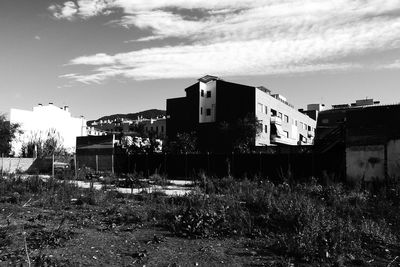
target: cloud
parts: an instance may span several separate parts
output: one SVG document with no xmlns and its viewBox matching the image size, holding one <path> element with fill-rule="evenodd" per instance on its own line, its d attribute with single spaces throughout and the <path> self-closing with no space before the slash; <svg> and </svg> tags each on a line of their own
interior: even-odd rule
<svg viewBox="0 0 400 267">
<path fill-rule="evenodd" d="M 197 77 L 207 73 L 224 76 L 239 75 L 261 75 L 350 69 L 361 67 L 358 63 L 345 62 L 348 56 L 363 55 L 400 47 L 400 9 L 399 0 L 339 0 L 331 1 L 309 0 L 226 0 L 214 1 L 192 0 L 160 0 L 156 1 L 140 0 L 78 0 L 73 18 L 87 19 L 114 11 L 121 16 L 112 23 L 129 28 L 135 28 L 142 33 L 142 37 L 130 41 L 148 42 L 148 48 L 124 53 L 107 54 L 103 53 L 81 56 L 71 60 L 68 65 L 85 65 L 94 67 L 89 73 L 75 74 L 67 78 L 86 83 L 99 82 L 118 76 L 139 80 L 146 79 L 179 78 Z M 167 44 L 170 37 L 178 40 L 178 44 L 172 46 Z M 158 47 L 154 46 L 155 40 L 164 40 L 164 46 Z"/>
<path fill-rule="evenodd" d="M 393 70 L 400 69 L 400 60 L 397 60 L 391 63 L 383 64 L 377 66 L 376 68 L 379 69 L 391 69 Z"/>
<path fill-rule="evenodd" d="M 48 8 L 55 18 L 59 19 L 63 19 L 72 20 L 79 17 L 84 19 L 99 15 L 100 14 L 105 15 L 109 15 L 111 12 L 111 10 L 107 10 L 108 6 L 111 1 L 105 0 L 78 0 L 76 3 L 72 1 L 66 1 L 63 5 L 57 4 L 52 5 Z"/>
<path fill-rule="evenodd" d="M 48 9 L 52 12 L 53 16 L 58 19 L 64 19 L 71 20 L 74 18 L 78 11 L 78 6 L 72 1 L 68 1 L 63 4 L 64 5 L 55 4 L 51 5 Z"/>
<path fill-rule="evenodd" d="M 70 63 L 72 65 L 107 65 L 115 63 L 115 61 L 116 61 L 114 57 L 103 53 L 99 53 L 91 56 L 84 56 L 73 59 Z"/>
<path fill-rule="evenodd" d="M 33 38 L 36 40 L 41 40 L 40 36 L 37 36 L 37 35 Z"/>
</svg>

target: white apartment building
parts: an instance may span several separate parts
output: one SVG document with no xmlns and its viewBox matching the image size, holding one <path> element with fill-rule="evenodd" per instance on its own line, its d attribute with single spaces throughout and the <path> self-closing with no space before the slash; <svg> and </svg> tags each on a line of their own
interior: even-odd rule
<svg viewBox="0 0 400 267">
<path fill-rule="evenodd" d="M 54 132 L 59 136 L 61 141 L 66 149 L 71 152 L 75 152 L 76 141 L 76 137 L 81 136 L 87 136 L 86 121 L 83 117 L 77 118 L 71 116 L 68 106 L 60 107 L 55 106 L 52 102 L 47 105 L 40 104 L 31 110 L 11 109 L 10 112 L 10 123 L 18 123 L 21 127 L 19 128 L 23 131 L 12 143 L 12 151 L 15 156 L 20 156 L 22 153 L 22 146 L 30 141 L 39 139 L 45 140 L 50 133 Z"/>
<path fill-rule="evenodd" d="M 309 145 L 313 144 L 314 134 L 315 136 L 316 121 L 307 115 L 294 108 L 294 106 L 287 102 L 286 98 L 279 94 L 271 94 L 269 90 L 263 87 L 257 87 L 255 100 L 256 102 L 256 115 L 258 119 L 263 125 L 261 133 L 256 139 L 256 146 L 261 146 L 274 144 L 297 145 Z"/>
</svg>

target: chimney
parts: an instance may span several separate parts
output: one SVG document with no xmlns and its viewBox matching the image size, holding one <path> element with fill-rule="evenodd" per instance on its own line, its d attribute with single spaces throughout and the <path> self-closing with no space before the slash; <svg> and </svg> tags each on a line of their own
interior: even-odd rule
<svg viewBox="0 0 400 267">
<path fill-rule="evenodd" d="M 49 105 L 53 105 L 53 102 L 49 102 Z"/>
<path fill-rule="evenodd" d="M 42 103 L 38 103 L 38 106 L 41 107 L 42 107 Z"/>
<path fill-rule="evenodd" d="M 70 112 L 69 111 L 69 106 L 65 105 L 64 107 L 64 111 Z"/>
</svg>

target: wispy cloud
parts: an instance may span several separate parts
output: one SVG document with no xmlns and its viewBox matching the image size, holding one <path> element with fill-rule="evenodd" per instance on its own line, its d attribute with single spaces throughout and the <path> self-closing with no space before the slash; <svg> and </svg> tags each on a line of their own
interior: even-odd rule
<svg viewBox="0 0 400 267">
<path fill-rule="evenodd" d="M 394 69 L 392 70 L 400 69 L 400 60 L 397 60 L 391 63 L 383 64 L 377 66 L 376 68 L 379 69 Z"/>
<path fill-rule="evenodd" d="M 87 65 L 96 67 L 89 73 L 74 74 L 65 78 L 87 83 L 94 82 L 98 83 L 112 77 L 121 76 L 133 79 L 150 79 L 196 77 L 208 73 L 227 76 L 234 75 L 256 75 L 349 69 L 360 67 L 358 63 L 344 63 L 345 57 L 396 48 L 400 48 L 400 0 L 341 0 L 331 1 L 309 0 L 226 0 L 214 1 L 192 0 L 161 0 L 157 1 L 139 0 L 78 0 L 75 5 L 69 2 L 50 8 L 56 18 L 69 20 L 78 18 L 87 19 L 94 16 L 105 15 L 114 11 L 121 11 L 121 18 L 112 23 L 128 28 L 133 27 L 150 34 L 132 41 L 148 42 L 149 48 L 125 53 L 107 54 L 103 53 L 78 57 L 69 61 L 70 65 Z M 153 47 L 152 41 L 165 39 L 165 46 Z M 168 46 L 168 38 L 178 38 L 179 45 Z"/>
<path fill-rule="evenodd" d="M 49 11 L 51 11 L 54 17 L 58 19 L 65 19 L 70 20 L 74 19 L 75 15 L 77 14 L 78 10 L 79 7 L 72 1 L 67 1 L 62 5 L 58 4 L 54 4 L 48 7 Z"/>
<path fill-rule="evenodd" d="M 40 36 L 36 35 L 34 38 L 34 39 L 39 41 L 40 40 L 41 40 Z"/>
</svg>

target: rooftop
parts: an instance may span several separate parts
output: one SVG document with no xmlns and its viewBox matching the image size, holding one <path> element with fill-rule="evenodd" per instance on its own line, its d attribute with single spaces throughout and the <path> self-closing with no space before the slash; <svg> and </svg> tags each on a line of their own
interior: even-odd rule
<svg viewBox="0 0 400 267">
<path fill-rule="evenodd" d="M 198 79 L 198 81 L 205 83 L 208 83 L 209 81 L 216 80 L 220 80 L 220 78 L 219 77 L 210 75 L 205 75 L 207 76 L 204 76 Z"/>
<path fill-rule="evenodd" d="M 375 106 L 380 104 L 380 101 L 374 101 L 374 99 L 369 99 L 368 98 L 364 99 L 357 100 L 353 103 L 349 104 L 338 104 L 332 105 L 332 109 L 342 109 L 353 108 L 357 108 L 369 106 Z"/>
</svg>

